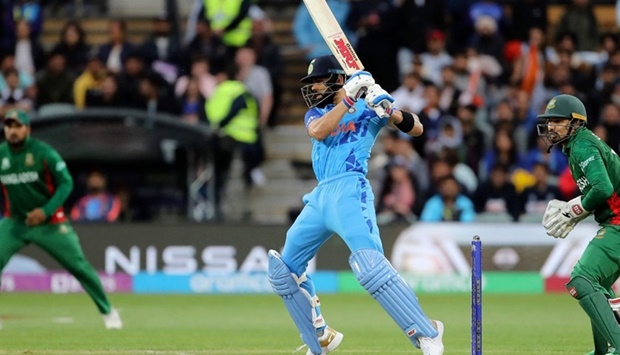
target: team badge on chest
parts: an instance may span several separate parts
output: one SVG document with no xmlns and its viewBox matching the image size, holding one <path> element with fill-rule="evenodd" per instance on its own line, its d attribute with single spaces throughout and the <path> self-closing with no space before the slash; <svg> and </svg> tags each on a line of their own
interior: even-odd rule
<svg viewBox="0 0 620 355">
<path fill-rule="evenodd" d="M 27 153 L 25 157 L 25 166 L 33 166 L 34 164 L 34 158 L 32 153 Z"/>
<path fill-rule="evenodd" d="M 2 170 L 6 170 L 10 168 L 10 163 L 9 159 L 5 157 L 4 159 L 3 157 L 0 168 Z"/>
</svg>

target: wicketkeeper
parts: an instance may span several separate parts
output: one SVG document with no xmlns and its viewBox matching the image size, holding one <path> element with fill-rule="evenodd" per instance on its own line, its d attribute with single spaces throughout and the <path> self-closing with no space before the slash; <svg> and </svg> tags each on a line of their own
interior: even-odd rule
<svg viewBox="0 0 620 355">
<path fill-rule="evenodd" d="M 63 210 L 63 204 L 73 188 L 73 181 L 65 163 L 55 149 L 44 143 L 30 137 L 31 129 L 29 116 L 23 110 L 10 110 L 4 117 L 4 131 L 6 142 L 0 144 L 0 183 L 5 197 L 5 216 L 0 222 L 0 274 L 13 254 L 29 244 L 35 244 L 51 255 L 64 268 L 74 276 L 93 300 L 102 316 L 107 329 L 122 329 L 122 322 L 117 311 L 111 306 L 98 276 L 83 254 L 77 235 L 71 227 Z"/>
<path fill-rule="evenodd" d="M 620 349 L 620 328 L 610 304 L 616 308 L 612 286 L 620 275 L 620 195 L 620 158 L 607 144 L 585 127 L 587 122 L 587 115 L 583 103 L 576 97 L 569 95 L 559 95 L 550 100 L 544 113 L 537 118 L 546 119 L 546 123 L 538 125 L 538 134 L 548 141 L 550 148 L 561 143 L 563 153 L 568 157 L 571 173 L 582 194 L 567 202 L 556 200 L 550 201 L 543 218 L 543 224 L 548 235 L 558 238 L 565 238 L 579 221 L 592 214 L 601 227 L 589 244 L 572 271 L 570 279 L 566 286 L 569 293 L 577 300 L 591 321 L 594 343 L 594 355 L 620 354 L 616 349 Z"/>
</svg>

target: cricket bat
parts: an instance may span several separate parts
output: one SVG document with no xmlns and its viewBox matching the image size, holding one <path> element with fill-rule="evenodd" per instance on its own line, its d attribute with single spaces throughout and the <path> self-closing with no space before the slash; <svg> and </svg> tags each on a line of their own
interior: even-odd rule
<svg viewBox="0 0 620 355">
<path fill-rule="evenodd" d="M 342 67 L 348 76 L 359 70 L 364 70 L 363 65 L 333 14 L 326 1 L 327 0 L 303 0 L 315 24 L 331 51 Z"/>
</svg>

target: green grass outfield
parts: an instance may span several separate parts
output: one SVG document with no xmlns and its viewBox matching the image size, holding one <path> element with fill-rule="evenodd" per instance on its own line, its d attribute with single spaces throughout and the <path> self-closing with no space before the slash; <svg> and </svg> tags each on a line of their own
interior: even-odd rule
<svg viewBox="0 0 620 355">
<path fill-rule="evenodd" d="M 135 354 L 194 355 L 205 354 L 291 354 L 301 341 L 280 299 L 274 295 L 133 295 L 115 294 L 110 297 L 120 310 L 126 326 L 122 331 L 106 331 L 94 306 L 86 295 L 18 294 L 2 293 L 0 297 L 0 313 L 4 326 L 0 333 L 0 354 L 52 354 L 56 355 Z M 484 354 L 583 354 L 591 349 L 589 322 L 575 300 L 566 294 L 551 295 L 485 295 L 483 301 L 483 334 Z M 321 300 L 324 313 L 329 324 L 345 334 L 343 344 L 334 354 L 376 355 L 381 354 L 419 354 L 375 301 L 365 294 L 347 294 L 343 295 L 324 295 Z M 446 327 L 444 342 L 447 355 L 470 354 L 470 300 L 467 294 L 422 294 L 420 300 L 428 315 L 443 321 Z"/>
</svg>

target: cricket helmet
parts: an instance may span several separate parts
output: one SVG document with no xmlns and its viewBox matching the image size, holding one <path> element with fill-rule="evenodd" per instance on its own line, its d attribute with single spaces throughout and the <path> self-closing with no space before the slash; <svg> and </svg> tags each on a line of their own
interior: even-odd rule
<svg viewBox="0 0 620 355">
<path fill-rule="evenodd" d="M 549 101 L 543 114 L 537 116 L 538 119 L 546 120 L 546 122 L 537 125 L 538 135 L 544 138 L 550 149 L 555 145 L 568 139 L 575 133 L 577 129 L 585 126 L 587 122 L 587 115 L 585 107 L 581 100 L 571 95 L 564 94 L 556 96 Z M 549 121 L 553 119 L 563 119 L 568 120 L 567 126 L 568 130 L 567 134 L 561 138 L 556 132 L 549 132 Z"/>
<path fill-rule="evenodd" d="M 301 83 L 307 83 L 301 89 L 305 101 L 309 108 L 317 106 L 322 108 L 327 104 L 332 103 L 333 97 L 337 91 L 341 89 L 343 84 L 338 82 L 339 76 L 347 76 L 341 66 L 333 55 L 325 55 L 316 58 L 311 61 L 308 67 L 307 75 L 301 79 Z M 311 89 L 317 79 L 326 79 L 325 84 L 327 88 L 322 92 L 316 92 Z"/>
</svg>

